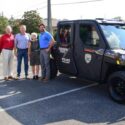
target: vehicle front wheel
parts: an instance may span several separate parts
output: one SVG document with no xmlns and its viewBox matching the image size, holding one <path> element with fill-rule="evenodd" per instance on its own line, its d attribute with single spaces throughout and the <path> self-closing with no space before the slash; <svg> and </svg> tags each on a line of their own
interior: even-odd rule
<svg viewBox="0 0 125 125">
<path fill-rule="evenodd" d="M 124 71 L 120 71 L 118 72 L 113 73 L 109 78 L 108 83 L 108 85 L 109 93 L 112 99 L 118 103 L 123 104 L 124 103 L 125 105 L 125 72 Z"/>
</svg>

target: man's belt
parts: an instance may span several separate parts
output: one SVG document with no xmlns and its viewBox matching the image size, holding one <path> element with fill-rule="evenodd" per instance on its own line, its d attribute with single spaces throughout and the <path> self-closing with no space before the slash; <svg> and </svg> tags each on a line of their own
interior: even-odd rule
<svg viewBox="0 0 125 125">
<path fill-rule="evenodd" d="M 23 48 L 25 49 L 18 48 L 18 50 L 28 50 L 28 48 Z"/>
<path fill-rule="evenodd" d="M 40 50 L 48 49 L 48 47 L 46 48 L 40 48 Z"/>
</svg>

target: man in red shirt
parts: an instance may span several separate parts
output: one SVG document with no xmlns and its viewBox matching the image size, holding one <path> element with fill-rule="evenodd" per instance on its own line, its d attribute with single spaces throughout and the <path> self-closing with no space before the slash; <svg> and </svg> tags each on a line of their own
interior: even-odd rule
<svg viewBox="0 0 125 125">
<path fill-rule="evenodd" d="M 3 70 L 4 80 L 12 79 L 13 78 L 12 75 L 13 61 L 13 59 L 14 55 L 13 57 L 14 42 L 14 35 L 12 33 L 12 28 L 9 26 L 7 26 L 5 30 L 6 33 L 1 36 L 0 41 L 0 52 L 2 52 L 3 58 Z"/>
</svg>

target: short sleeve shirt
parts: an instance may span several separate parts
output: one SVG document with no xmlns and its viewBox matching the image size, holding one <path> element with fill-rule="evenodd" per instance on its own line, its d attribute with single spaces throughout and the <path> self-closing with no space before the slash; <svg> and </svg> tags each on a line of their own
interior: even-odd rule
<svg viewBox="0 0 125 125">
<path fill-rule="evenodd" d="M 50 44 L 50 42 L 51 42 L 53 37 L 52 36 L 49 32 L 45 31 L 46 32 L 40 33 L 39 38 L 39 42 L 40 48 L 45 49 L 43 48 L 48 48 Z"/>
<path fill-rule="evenodd" d="M 24 35 L 19 33 L 19 35 L 18 33 L 15 37 L 15 46 L 20 49 L 27 49 L 28 47 L 28 42 L 30 42 L 30 35 L 28 33 L 24 34 Z"/>
</svg>

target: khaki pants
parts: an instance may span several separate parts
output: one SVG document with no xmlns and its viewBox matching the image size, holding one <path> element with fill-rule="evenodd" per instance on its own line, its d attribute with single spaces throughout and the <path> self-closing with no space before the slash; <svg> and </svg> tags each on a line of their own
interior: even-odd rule
<svg viewBox="0 0 125 125">
<path fill-rule="evenodd" d="M 3 76 L 6 77 L 14 75 L 12 74 L 13 64 L 13 60 L 14 56 L 13 55 L 13 51 L 11 50 L 4 49 L 2 50 L 3 60 Z"/>
</svg>

